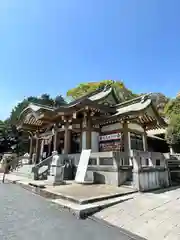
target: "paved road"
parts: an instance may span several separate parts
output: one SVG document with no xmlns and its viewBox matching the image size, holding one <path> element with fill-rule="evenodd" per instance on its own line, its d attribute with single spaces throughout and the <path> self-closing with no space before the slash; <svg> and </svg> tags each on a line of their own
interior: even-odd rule
<svg viewBox="0 0 180 240">
<path fill-rule="evenodd" d="M 106 240 L 117 240 L 129 240 L 133 238 L 127 236 L 120 232 L 115 228 L 106 226 L 102 224 L 89 219 L 87 220 L 79 220 L 75 218 L 72 214 L 59 208 L 58 206 L 43 198 L 25 190 L 18 186 L 9 183 L 1 184 L 0 182 L 0 240 L 40 240 L 44 239 L 57 240 L 61 239 L 64 240 L 71 240 L 69 239 L 78 240 L 97 240 L 101 239 Z"/>
</svg>

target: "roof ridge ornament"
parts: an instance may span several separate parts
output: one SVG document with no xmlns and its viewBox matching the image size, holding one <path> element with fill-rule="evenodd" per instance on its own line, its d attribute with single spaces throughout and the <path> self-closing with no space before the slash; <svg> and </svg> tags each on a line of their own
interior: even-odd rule
<svg viewBox="0 0 180 240">
<path fill-rule="evenodd" d="M 144 103 L 148 98 L 149 100 L 149 96 L 150 97 L 152 93 L 148 93 L 148 94 L 143 95 L 141 99 L 141 103 Z"/>
<path fill-rule="evenodd" d="M 111 86 L 112 88 L 112 86 L 115 82 L 113 79 L 111 83 L 107 83 L 106 85 L 101 85 L 101 83 L 97 90 L 101 91 L 105 91 L 104 92 L 110 88 Z"/>
</svg>

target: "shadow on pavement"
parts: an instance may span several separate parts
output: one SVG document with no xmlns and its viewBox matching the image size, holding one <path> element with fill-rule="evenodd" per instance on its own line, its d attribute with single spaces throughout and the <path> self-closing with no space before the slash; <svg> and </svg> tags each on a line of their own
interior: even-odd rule
<svg viewBox="0 0 180 240">
<path fill-rule="evenodd" d="M 170 187 L 157 190 L 151 191 L 150 192 L 154 194 L 161 194 L 167 192 L 173 191 L 180 188 L 180 185 L 176 186 L 174 186 Z"/>
<path fill-rule="evenodd" d="M 113 204 L 113 202 L 109 204 L 107 205 L 109 206 L 105 205 L 101 206 L 96 210 L 94 210 L 90 215 L 89 213 L 87 217 L 91 216 L 96 213 L 104 209 L 106 209 L 110 207 L 118 204 L 124 202 L 134 199 L 133 197 L 130 197 L 126 199 L 121 199 L 123 200 L 120 199 L 119 201 L 115 201 Z"/>
</svg>

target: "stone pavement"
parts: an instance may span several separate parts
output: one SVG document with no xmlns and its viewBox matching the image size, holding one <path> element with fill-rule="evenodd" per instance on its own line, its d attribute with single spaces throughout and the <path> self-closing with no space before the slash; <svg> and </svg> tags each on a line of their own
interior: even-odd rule
<svg viewBox="0 0 180 240">
<path fill-rule="evenodd" d="M 6 179 L 13 182 L 14 181 L 24 181 L 29 182 L 29 179 L 25 177 L 16 175 L 17 174 L 6 174 L 5 176 L 5 180 Z M 4 173 L 0 173 L 0 180 L 2 180 L 3 174 Z"/>
<path fill-rule="evenodd" d="M 17 175 L 12 173 L 8 174 L 6 174 L 6 179 L 12 182 L 22 183 L 27 184 L 31 184 L 32 186 L 39 187 L 45 187 L 46 191 L 53 194 L 57 196 L 57 198 L 65 197 L 65 199 L 69 199 L 80 204 L 85 204 L 97 201 L 103 200 L 120 196 L 128 195 L 133 193 L 137 191 L 133 189 L 126 187 L 117 187 L 108 185 L 96 184 L 88 184 L 86 185 L 74 183 L 73 181 L 67 181 L 67 183 L 63 185 L 55 186 L 49 185 L 49 184 L 46 180 L 44 181 L 35 181 L 22 176 Z M 0 179 L 2 179 L 2 174 L 0 174 Z"/>
<path fill-rule="evenodd" d="M 46 189 L 50 192 L 54 192 L 57 194 L 61 195 L 68 196 L 68 198 L 80 203 L 88 203 L 93 202 L 97 200 L 101 200 L 106 199 L 111 197 L 115 197 L 132 194 L 133 192 L 137 192 L 134 189 L 126 187 L 117 187 L 108 185 L 96 184 L 85 185 L 73 183 L 70 184 L 57 186 L 55 187 L 51 186 L 47 186 Z"/>
<path fill-rule="evenodd" d="M 114 226 L 120 227 L 133 233 L 143 237 L 150 240 L 159 240 L 163 239 L 168 240 L 180 240 L 180 188 L 175 187 L 167 191 L 159 190 L 152 193 L 145 193 L 143 194 L 139 193 L 135 193 L 131 195 L 130 199 L 105 209 L 93 215 L 95 218 L 103 220 Z"/>
</svg>

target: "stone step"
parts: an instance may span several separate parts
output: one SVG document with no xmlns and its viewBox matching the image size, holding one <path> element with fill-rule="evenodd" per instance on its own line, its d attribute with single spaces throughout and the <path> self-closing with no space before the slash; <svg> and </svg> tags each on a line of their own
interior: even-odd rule
<svg viewBox="0 0 180 240">
<path fill-rule="evenodd" d="M 18 176 L 24 177 L 29 179 L 33 179 L 34 174 L 33 173 L 29 173 L 17 172 L 15 171 L 10 174 L 12 174 Z"/>
<path fill-rule="evenodd" d="M 53 190 L 48 188 L 48 192 L 53 194 L 57 196 L 54 198 L 59 199 L 66 200 L 70 202 L 82 205 L 94 203 L 101 201 L 108 200 L 112 199 L 112 200 L 118 197 L 121 197 L 132 194 L 136 192 L 137 192 L 137 190 L 125 186 L 125 187 L 123 188 L 127 190 L 123 192 L 111 193 L 103 195 L 89 197 L 83 198 L 85 197 L 80 198 L 66 193 L 54 191 Z"/>
<path fill-rule="evenodd" d="M 129 185 L 127 186 L 132 185 L 133 181 L 127 181 L 123 184 L 125 185 Z"/>
<path fill-rule="evenodd" d="M 116 197 L 116 198 L 99 201 L 95 202 L 96 203 L 80 204 L 68 200 L 62 199 L 55 199 L 51 201 L 55 203 L 57 204 L 61 207 L 67 209 L 71 212 L 77 217 L 83 219 L 90 216 L 95 213 L 103 209 L 114 205 L 128 200 L 133 198 L 131 197 L 133 196 L 123 196 L 119 197 Z"/>
<path fill-rule="evenodd" d="M 133 185 L 133 181 L 127 181 L 122 185 L 120 186 L 125 187 L 133 189 L 134 188 Z"/>
<path fill-rule="evenodd" d="M 29 179 L 33 179 L 34 174 L 32 173 L 32 169 L 33 165 L 27 165 L 29 164 L 25 165 L 24 165 L 17 169 L 12 172 L 12 174 L 16 174 L 14 175 L 19 176 L 25 177 Z"/>
<path fill-rule="evenodd" d="M 135 193 L 134 189 L 122 188 L 118 194 L 117 192 L 111 193 L 105 195 L 101 193 L 97 196 L 91 197 L 89 195 L 85 197 L 85 194 L 83 194 L 84 188 L 81 184 L 79 189 L 79 184 L 64 185 L 56 187 L 48 186 L 46 181 L 29 181 L 27 178 L 23 180 L 23 177 L 19 177 L 15 175 L 10 174 L 7 178 L 8 181 L 15 183 L 32 192 L 42 196 L 57 204 L 62 207 L 67 209 L 79 218 L 84 218 L 102 209 L 124 201 L 129 200 L 133 198 Z M 81 190 L 77 196 L 77 194 L 70 196 L 68 195 L 72 194 L 71 190 L 63 193 L 63 188 L 67 188 L 69 186 L 73 188 Z M 98 189 L 99 191 L 99 187 L 107 187 L 105 186 L 99 186 Z"/>
<path fill-rule="evenodd" d="M 67 187 L 71 185 L 73 189 L 77 189 L 75 188 L 79 186 L 79 184 L 75 183 L 64 182 L 58 187 L 52 187 L 52 184 L 47 181 L 49 180 L 37 180 L 33 181 L 30 181 L 28 185 L 30 186 L 28 187 L 33 187 L 38 193 L 39 189 L 43 190 L 44 197 L 47 193 L 49 199 L 50 198 L 55 199 L 59 199 L 80 205 L 91 204 L 101 201 L 108 200 L 112 199 L 112 200 L 118 197 L 122 197 L 128 195 L 130 195 L 138 191 L 134 189 L 129 187 L 124 186 L 121 191 L 117 192 L 110 192 L 106 194 L 92 195 L 91 197 L 87 196 L 81 196 L 84 194 L 79 193 L 81 197 L 80 198 L 77 194 L 73 195 L 73 193 L 69 192 L 64 192 L 59 189 L 60 186 L 61 189 L 61 186 Z M 56 189 L 58 188 L 59 190 Z"/>
</svg>

